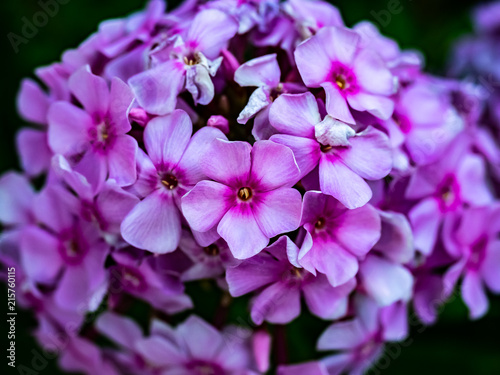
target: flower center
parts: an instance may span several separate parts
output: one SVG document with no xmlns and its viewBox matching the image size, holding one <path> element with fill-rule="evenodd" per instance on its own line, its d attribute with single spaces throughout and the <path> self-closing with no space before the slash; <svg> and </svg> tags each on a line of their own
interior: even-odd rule
<svg viewBox="0 0 500 375">
<path fill-rule="evenodd" d="M 301 280 L 303 278 L 301 269 L 294 267 L 294 268 L 290 270 L 290 274 L 291 273 L 293 278 Z"/>
<path fill-rule="evenodd" d="M 215 256 L 219 255 L 219 251 L 220 253 L 218 246 L 214 244 L 212 244 L 208 246 L 203 248 L 204 253 L 210 256 Z"/>
<path fill-rule="evenodd" d="M 342 90 L 346 89 L 348 84 L 344 75 L 340 74 L 338 74 L 335 79 L 335 82 L 340 89 Z"/>
<path fill-rule="evenodd" d="M 332 149 L 333 147 L 334 146 L 320 144 L 320 148 L 321 152 L 326 153 Z"/>
<path fill-rule="evenodd" d="M 70 241 L 66 246 L 66 254 L 68 257 L 69 258 L 77 258 L 80 254 L 79 248 L 77 243 L 74 241 Z"/>
<path fill-rule="evenodd" d="M 326 224 L 326 220 L 324 218 L 321 218 L 317 219 L 317 220 L 314 225 L 317 230 L 322 229 L 324 228 Z"/>
<path fill-rule="evenodd" d="M 178 185 L 178 181 L 176 177 L 174 175 L 170 174 L 167 174 L 161 181 L 161 183 L 164 185 L 166 189 L 171 190 L 175 189 Z"/>
<path fill-rule="evenodd" d="M 248 201 L 252 196 L 252 191 L 251 189 L 247 187 L 242 187 L 244 188 L 240 188 L 238 192 L 238 197 L 243 201 Z"/>
</svg>

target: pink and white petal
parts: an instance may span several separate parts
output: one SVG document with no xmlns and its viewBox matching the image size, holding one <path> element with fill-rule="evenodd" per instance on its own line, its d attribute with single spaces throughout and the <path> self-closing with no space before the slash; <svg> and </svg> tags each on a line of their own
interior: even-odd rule
<svg viewBox="0 0 500 375">
<path fill-rule="evenodd" d="M 189 192 L 182 198 L 182 211 L 191 228 L 196 231 L 205 232 L 216 226 L 225 214 L 233 207 L 236 202 L 236 193 L 230 188 L 225 185 L 212 181 L 205 181 L 200 182 Z"/>
<path fill-rule="evenodd" d="M 67 102 L 56 102 L 50 108 L 48 114 L 48 142 L 51 148 L 55 153 L 59 153 L 64 155 L 81 153 L 88 140 L 88 130 L 94 126 L 91 116 L 83 110 Z"/>
<path fill-rule="evenodd" d="M 237 118 L 237 122 L 240 124 L 246 124 L 249 119 L 253 117 L 261 111 L 265 109 L 270 106 L 272 102 L 266 89 L 262 87 L 259 87 L 252 93 L 246 105 Z"/>
<path fill-rule="evenodd" d="M 438 201 L 433 198 L 427 198 L 420 202 L 411 209 L 408 216 L 413 229 L 415 248 L 425 255 L 430 255 L 433 249 L 437 239 L 439 227 L 442 221 L 442 215 L 440 210 Z"/>
<path fill-rule="evenodd" d="M 395 92 L 394 78 L 389 69 L 387 69 L 386 64 L 376 51 L 368 48 L 361 50 L 356 56 L 353 63 L 353 70 L 359 85 L 366 91 L 373 94 L 390 96 Z"/>
<path fill-rule="evenodd" d="M 31 186 L 29 180 L 24 176 L 16 172 L 7 172 L 0 177 L 0 223 L 8 225 L 21 225 L 30 223 L 32 219 L 32 205 L 35 198 L 35 191 Z"/>
<path fill-rule="evenodd" d="M 48 145 L 47 132 L 28 128 L 22 128 L 17 134 L 16 139 L 16 143 L 21 165 L 24 171 L 30 176 L 36 176 L 49 169 L 52 152 Z"/>
<path fill-rule="evenodd" d="M 315 130 L 314 126 L 319 123 L 321 119 L 316 99 L 310 92 L 299 94 L 282 94 L 275 100 L 271 106 L 269 114 L 269 120 L 272 126 L 281 133 L 314 139 Z"/>
<path fill-rule="evenodd" d="M 233 256 L 237 259 L 247 259 L 257 254 L 261 251 L 268 245 L 269 239 L 262 231 L 258 225 L 249 204 L 244 203 L 233 206 L 222 218 L 218 226 L 218 232 L 223 239 L 227 242 Z"/>
<path fill-rule="evenodd" d="M 362 207 L 345 211 L 345 213 L 337 218 L 338 222 L 335 228 L 335 238 L 343 247 L 359 258 L 363 258 L 368 252 L 378 241 L 381 235 L 381 220 L 379 214 L 372 205 L 368 204 Z"/>
<path fill-rule="evenodd" d="M 358 92 L 357 94 L 349 96 L 347 100 L 350 106 L 354 109 L 358 111 L 366 111 L 374 116 L 379 118 L 385 120 L 389 119 L 393 113 L 395 104 L 393 99 L 384 96 L 366 93 L 362 92 Z"/>
<path fill-rule="evenodd" d="M 28 226 L 23 231 L 20 246 L 20 256 L 24 271 L 28 278 L 36 282 L 49 284 L 53 282 L 63 266 L 63 262 L 60 255 L 59 248 L 60 245 L 58 239 L 46 231 L 36 226 Z"/>
<path fill-rule="evenodd" d="M 137 142 L 133 137 L 126 135 L 119 135 L 116 139 L 112 149 L 107 156 L 109 176 L 109 178 L 115 180 L 119 186 L 127 186 L 132 184 L 137 180 L 136 167 L 136 154 L 138 147 Z"/>
<path fill-rule="evenodd" d="M 295 160 L 294 155 L 291 149 L 283 145 L 265 140 L 256 142 L 253 146 L 251 153 L 252 158 L 251 177 L 251 181 L 256 183 L 256 188 L 260 190 L 267 191 L 282 187 L 291 187 L 299 181 L 300 177 L 300 170 Z"/>
<path fill-rule="evenodd" d="M 481 267 L 481 274 L 485 283 L 492 292 L 496 293 L 500 293 L 500 240 L 491 240 L 486 250 L 486 255 Z"/>
<path fill-rule="evenodd" d="M 182 91 L 185 81 L 185 69 L 182 62 L 174 60 L 170 60 L 154 68 L 140 73 L 130 78 L 128 82 L 139 104 L 149 113 L 157 115 L 165 115 L 171 112 L 175 109 L 178 94 Z"/>
<path fill-rule="evenodd" d="M 121 232 L 125 241 L 138 248 L 161 254 L 172 252 L 177 249 L 181 233 L 181 218 L 172 196 L 159 191 L 155 191 L 136 205 L 123 221 L 121 225 Z"/>
<path fill-rule="evenodd" d="M 261 56 L 248 61 L 240 66 L 235 72 L 234 77 L 234 81 L 243 87 L 252 86 L 256 87 L 265 86 L 272 88 L 276 87 L 280 81 L 281 71 L 277 59 L 277 54 L 272 54 Z"/>
<path fill-rule="evenodd" d="M 372 255 L 368 255 L 366 259 L 360 264 L 360 275 L 362 284 L 368 295 L 372 297 L 377 302 L 379 306 L 388 306 L 400 300 L 407 301 L 412 297 L 413 277 L 411 273 L 404 267 L 386 260 L 380 257 Z"/>
<path fill-rule="evenodd" d="M 326 109 L 328 114 L 334 118 L 342 121 L 349 124 L 354 124 L 356 123 L 351 113 L 345 97 L 340 93 L 338 87 L 330 82 L 326 82 L 321 85 L 324 88 L 326 96 Z"/>
<path fill-rule="evenodd" d="M 40 87 L 36 82 L 30 79 L 22 79 L 20 91 L 17 97 L 17 109 L 20 114 L 25 120 L 39 124 L 47 124 L 47 114 L 51 101 L 48 96 Z"/>
<path fill-rule="evenodd" d="M 202 170 L 205 175 L 214 180 L 229 186 L 240 188 L 239 185 L 248 183 L 251 166 L 251 146 L 246 142 L 232 142 L 221 139 L 214 139 L 210 145 L 201 161 Z"/>
<path fill-rule="evenodd" d="M 196 64 L 192 66 L 189 66 L 186 70 L 186 80 L 185 87 L 188 92 L 192 95 L 195 105 L 199 104 L 206 105 L 210 103 L 214 97 L 215 89 L 213 82 L 208 69 L 200 64 Z"/>
<path fill-rule="evenodd" d="M 271 285 L 265 289 L 253 300 L 253 304 L 251 310 L 251 317 L 255 324 L 259 325 L 263 323 L 264 320 L 274 324 L 285 324 L 290 322 L 299 316 L 301 308 L 300 303 L 300 292 L 298 288 L 291 287 L 286 283 L 282 282 L 278 282 Z"/>
<path fill-rule="evenodd" d="M 391 146 L 388 137 L 382 132 L 369 126 L 366 130 L 349 139 L 350 147 L 342 148 L 335 152 L 348 167 L 364 179 L 375 180 L 381 179 L 389 174 L 392 168 L 393 163 Z"/>
<path fill-rule="evenodd" d="M 465 303 L 469 309 L 469 312 L 471 319 L 477 319 L 483 316 L 487 312 L 489 305 L 488 299 L 486 295 L 482 281 L 479 274 L 475 272 L 466 273 L 462 282 L 461 289 L 462 297 Z"/>
<path fill-rule="evenodd" d="M 319 174 L 321 191 L 326 194 L 333 196 L 348 208 L 352 209 L 360 207 L 368 203 L 372 196 L 371 190 L 368 184 L 358 175 L 343 163 L 340 159 L 333 155 L 323 155 L 320 160 L 319 167 Z"/>
<path fill-rule="evenodd" d="M 316 167 L 320 158 L 321 153 L 319 144 L 316 140 L 312 139 L 289 135 L 281 134 L 276 134 L 269 139 L 273 142 L 284 145 L 291 149 L 300 172 L 300 177 L 304 177 Z"/>
<path fill-rule="evenodd" d="M 191 139 L 178 165 L 179 169 L 190 172 L 185 175 L 183 180 L 185 185 L 194 185 L 206 177 L 202 171 L 201 162 L 205 155 L 212 141 L 217 138 L 227 140 L 227 137 L 217 128 L 207 126 L 197 131 Z"/>
<path fill-rule="evenodd" d="M 283 188 L 264 193 L 261 193 L 256 197 L 257 203 L 252 207 L 254 216 L 262 232 L 270 239 L 276 235 L 296 230 L 299 226 L 301 217 L 302 201 L 300 192 L 292 188 Z"/>
<path fill-rule="evenodd" d="M 109 90 L 106 82 L 102 77 L 91 74 L 89 66 L 84 66 L 71 75 L 68 82 L 68 86 L 70 90 L 76 98 L 90 115 L 102 118 L 108 111 L 110 99 L 109 96 Z"/>
<path fill-rule="evenodd" d="M 144 142 L 148 155 L 155 166 L 160 169 L 163 167 L 174 167 L 180 160 L 186 149 L 192 134 L 192 123 L 187 113 L 182 110 L 176 110 L 169 114 L 164 116 L 156 117 L 147 123 L 144 133 Z"/>
<path fill-rule="evenodd" d="M 194 50 L 200 51 L 209 59 L 214 59 L 219 55 L 221 50 L 226 46 L 228 41 L 235 35 L 238 29 L 238 24 L 234 18 L 219 10 L 215 9 L 205 9 L 197 14 L 192 21 L 186 40 L 186 44 Z"/>
<path fill-rule="evenodd" d="M 346 350 L 353 349 L 362 344 L 367 337 L 367 336 L 362 323 L 357 319 L 347 321 L 337 322 L 331 325 L 323 332 L 318 341 L 317 346 L 317 350 Z"/>
<path fill-rule="evenodd" d="M 489 204 L 494 200 L 493 196 L 486 182 L 487 181 L 486 174 L 486 167 L 483 158 L 477 155 L 470 154 L 466 154 L 462 159 L 458 168 L 457 176 L 460 186 L 460 195 L 466 202 L 480 206 Z"/>
</svg>

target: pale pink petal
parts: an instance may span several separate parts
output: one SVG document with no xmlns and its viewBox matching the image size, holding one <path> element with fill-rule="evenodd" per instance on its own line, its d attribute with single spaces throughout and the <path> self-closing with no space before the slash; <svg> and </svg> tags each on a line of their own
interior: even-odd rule
<svg viewBox="0 0 500 375">
<path fill-rule="evenodd" d="M 272 126 L 281 133 L 314 139 L 314 126 L 319 123 L 321 119 L 317 103 L 315 97 L 311 93 L 307 92 L 302 94 L 285 94 L 281 95 L 275 100 L 271 106 L 269 114 L 269 120 Z"/>
<path fill-rule="evenodd" d="M 277 134 L 270 137 L 270 141 L 284 145 L 290 148 L 293 152 L 295 159 L 300 171 L 300 177 L 304 177 L 317 166 L 321 155 L 319 143 L 316 140 L 312 139 L 282 134 Z"/>
<path fill-rule="evenodd" d="M 161 254 L 172 252 L 177 248 L 181 233 L 181 221 L 180 214 L 173 200 L 172 196 L 159 191 L 155 191 L 134 207 L 121 224 L 121 232 L 125 241 L 138 248 Z"/>
<path fill-rule="evenodd" d="M 182 198 L 182 210 L 186 219 L 193 230 L 201 232 L 206 232 L 218 224 L 221 219 L 226 213 L 236 202 L 236 193 L 230 188 L 222 184 L 212 181 L 201 181 L 189 192 Z"/>
<path fill-rule="evenodd" d="M 321 85 L 325 89 L 326 99 L 326 109 L 328 114 L 334 118 L 342 121 L 349 124 L 354 124 L 356 123 L 351 113 L 348 105 L 346 99 L 342 95 L 336 85 L 330 82 L 326 82 Z"/>
<path fill-rule="evenodd" d="M 113 146 L 113 150 L 107 155 L 108 164 L 109 178 L 115 180 L 119 186 L 128 186 L 135 182 L 137 177 L 136 172 L 136 153 L 138 148 L 137 141 L 129 135 L 122 135 L 117 137 Z"/>
<path fill-rule="evenodd" d="M 243 64 L 235 71 L 234 78 L 235 82 L 243 87 L 248 86 L 253 86 L 257 87 L 262 86 L 266 86 L 272 88 L 276 87 L 280 81 L 281 72 L 277 60 L 277 54 L 269 54 L 271 55 L 266 55 L 255 58 Z"/>
<path fill-rule="evenodd" d="M 70 78 L 68 84 L 69 88 L 79 102 L 80 102 L 87 112 L 93 116 L 103 116 L 107 113 L 109 105 L 109 90 L 106 81 L 101 77 L 95 75 L 90 72 L 88 66 L 84 66 L 74 73 Z"/>
</svg>

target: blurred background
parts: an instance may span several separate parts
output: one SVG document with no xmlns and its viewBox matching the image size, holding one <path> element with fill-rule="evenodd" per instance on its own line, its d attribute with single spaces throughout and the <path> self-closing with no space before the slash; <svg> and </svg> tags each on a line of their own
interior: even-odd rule
<svg viewBox="0 0 500 375">
<path fill-rule="evenodd" d="M 32 76 L 35 68 L 58 60 L 65 49 L 75 47 L 97 29 L 98 23 L 108 18 L 121 17 L 144 7 L 145 0 L 61 0 L 60 10 L 25 44 L 20 44 L 18 54 L 14 51 L 7 37 L 9 31 L 21 35 L 22 17 L 30 18 L 41 8 L 37 0 L 2 0 L 0 4 L 1 49 L 0 63 L 3 70 L 1 74 L 0 174 L 9 169 L 19 169 L 14 147 L 14 135 L 23 122 L 16 113 L 15 101 L 20 82 L 23 77 Z M 429 375 L 447 373 L 483 375 L 500 375 L 500 297 L 490 296 L 491 306 L 488 315 L 479 321 L 472 322 L 468 320 L 466 308 L 458 297 L 443 307 L 438 324 L 434 326 L 425 328 L 417 323 L 413 325 L 411 339 L 402 345 L 392 347 L 387 356 L 388 360 L 373 374 L 424 374 Z M 469 18 L 471 7 L 478 5 L 478 1 L 427 0 L 338 0 L 331 2 L 339 8 L 346 24 L 351 26 L 362 20 L 369 20 L 378 25 L 382 33 L 397 40 L 401 47 L 420 50 L 425 55 L 427 71 L 438 74 L 444 74 L 452 41 L 473 30 Z M 289 360 L 293 362 L 307 360 L 316 355 L 314 351 L 315 339 L 324 327 L 324 323 L 304 314 L 285 329 Z M 29 366 L 33 357 L 31 350 L 38 347 L 29 334 L 35 325 L 35 321 L 29 312 L 22 312 L 17 319 L 17 363 Z M 195 297 L 195 303 L 210 300 L 217 302 L 221 297 L 213 284 L 188 285 Z M 235 304 L 228 316 L 228 321 L 249 321 L 242 301 Z M 56 360 L 49 360 L 47 367 L 37 374 L 58 375 Z M 211 321 L 215 312 L 215 305 L 195 312 Z M 2 353 L 6 352 L 7 325 L 2 323 Z M 0 368 L 5 369 L 7 360 L 2 354 Z M 2 283 L 2 297 L 6 302 L 6 291 Z M 170 9 L 177 4 L 176 0 L 168 2 Z"/>
</svg>

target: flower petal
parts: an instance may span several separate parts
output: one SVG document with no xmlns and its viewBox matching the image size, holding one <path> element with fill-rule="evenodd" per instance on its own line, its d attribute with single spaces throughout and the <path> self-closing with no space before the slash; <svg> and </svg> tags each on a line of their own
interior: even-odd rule
<svg viewBox="0 0 500 375">
<path fill-rule="evenodd" d="M 177 248 L 181 233 L 181 221 L 180 214 L 174 202 L 172 196 L 159 191 L 155 191 L 150 195 L 136 205 L 123 221 L 121 225 L 121 232 L 125 241 L 138 248 L 161 254 L 172 252 Z"/>
<path fill-rule="evenodd" d="M 314 139 L 315 132 L 313 127 L 321 121 L 321 119 L 317 103 L 315 97 L 309 92 L 301 94 L 284 94 L 279 96 L 273 103 L 270 108 L 269 119 L 271 125 L 281 133 Z"/>
</svg>

